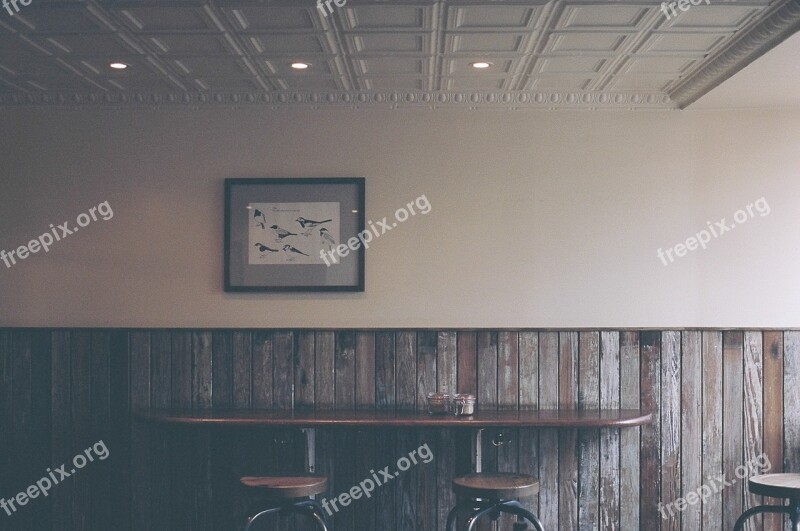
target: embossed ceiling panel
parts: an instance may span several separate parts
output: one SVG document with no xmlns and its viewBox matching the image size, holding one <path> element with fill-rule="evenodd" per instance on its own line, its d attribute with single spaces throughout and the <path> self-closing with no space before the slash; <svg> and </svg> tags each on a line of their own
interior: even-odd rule
<svg viewBox="0 0 800 531">
<path fill-rule="evenodd" d="M 85 0 L 41 0 L 12 13 L 0 10 L 0 105 L 200 105 L 341 106 L 353 108 L 381 106 L 544 108 L 682 108 L 800 29 L 800 0 L 698 1 L 687 9 L 665 14 L 657 0 L 347 0 L 343 8 L 329 1 L 331 11 L 311 0 Z M 130 68 L 118 72 L 107 67 L 112 62 L 125 62 Z M 299 61 L 312 65 L 304 71 L 293 70 L 289 64 Z M 477 70 L 471 64 L 481 61 L 491 63 L 487 69 Z"/>
</svg>

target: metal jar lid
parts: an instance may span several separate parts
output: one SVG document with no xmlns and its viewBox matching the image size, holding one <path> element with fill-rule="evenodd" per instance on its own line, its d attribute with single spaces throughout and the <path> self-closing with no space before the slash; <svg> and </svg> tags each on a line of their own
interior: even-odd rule
<svg viewBox="0 0 800 531">
<path fill-rule="evenodd" d="M 476 397 L 471 394 L 456 394 L 454 397 L 455 402 L 462 404 L 476 404 Z"/>
</svg>

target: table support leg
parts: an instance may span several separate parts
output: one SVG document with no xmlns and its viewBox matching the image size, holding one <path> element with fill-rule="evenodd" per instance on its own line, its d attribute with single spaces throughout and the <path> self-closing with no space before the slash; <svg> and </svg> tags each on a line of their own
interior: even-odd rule
<svg viewBox="0 0 800 531">
<path fill-rule="evenodd" d="M 306 469 L 309 474 L 314 474 L 316 470 L 316 428 L 303 428 L 302 431 L 305 435 L 306 439 Z"/>
<path fill-rule="evenodd" d="M 482 470 L 482 436 L 484 429 L 480 428 L 473 431 L 474 436 L 472 442 L 472 459 L 473 471 L 476 473 L 480 473 Z"/>
</svg>

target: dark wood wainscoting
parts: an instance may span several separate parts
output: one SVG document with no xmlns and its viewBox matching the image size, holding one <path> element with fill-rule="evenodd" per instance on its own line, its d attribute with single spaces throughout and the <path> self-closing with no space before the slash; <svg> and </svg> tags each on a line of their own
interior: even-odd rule
<svg viewBox="0 0 800 531">
<path fill-rule="evenodd" d="M 638 429 L 590 431 L 512 430 L 510 443 L 495 449 L 486 436 L 485 468 L 531 472 L 541 477 L 542 493 L 528 504 L 551 530 L 730 530 L 741 510 L 761 501 L 745 492 L 743 479 L 718 490 L 719 477 L 734 481 L 738 466 L 766 454 L 774 471 L 800 469 L 800 331 L 703 331 L 374 330 L 88 330 L 0 329 L 0 497 L 9 499 L 102 439 L 110 454 L 106 460 L 97 459 L 9 516 L 0 510 L 0 530 L 236 530 L 255 497 L 237 484 L 239 475 L 286 473 L 302 468 L 302 437 L 293 431 L 148 426 L 130 419 L 133 409 L 162 407 L 313 408 L 423 408 L 427 392 L 438 389 L 475 393 L 481 408 L 646 408 L 655 412 L 655 423 Z M 318 469 L 331 477 L 328 497 L 336 496 L 426 443 L 436 458 L 429 464 L 420 464 L 334 515 L 334 530 L 440 531 L 453 499 L 448 482 L 468 465 L 459 458 L 469 448 L 465 434 L 443 429 L 395 430 L 329 429 L 318 433 Z M 707 484 L 705 499 L 663 518 L 658 509 Z M 750 530 L 782 530 L 779 516 L 753 518 Z M 302 529 L 301 524 L 282 521 L 260 529 Z M 520 529 L 503 520 L 500 530 Z"/>
</svg>

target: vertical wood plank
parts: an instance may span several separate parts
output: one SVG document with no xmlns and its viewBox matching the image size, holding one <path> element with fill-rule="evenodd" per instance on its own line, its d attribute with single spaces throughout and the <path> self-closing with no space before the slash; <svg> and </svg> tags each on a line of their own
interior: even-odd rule
<svg viewBox="0 0 800 531">
<path fill-rule="evenodd" d="M 130 427 L 132 423 L 130 377 L 131 373 L 129 339 L 129 332 L 125 330 L 110 331 L 110 435 L 108 443 L 109 451 L 112 446 L 116 450 L 105 462 L 104 473 L 112 486 L 109 513 L 113 515 L 115 528 L 124 531 L 131 530 L 131 485 L 132 479 L 130 463 L 131 453 L 131 440 Z"/>
<path fill-rule="evenodd" d="M 272 407 L 273 403 L 273 387 L 272 383 L 273 363 L 273 334 L 269 331 L 258 331 L 254 333 L 252 341 L 253 354 L 252 367 L 252 406 L 256 409 L 267 409 Z"/>
<path fill-rule="evenodd" d="M 376 332 L 375 372 L 376 382 L 375 396 L 376 406 L 379 409 L 391 409 L 395 407 L 396 389 L 395 362 L 395 337 L 393 332 Z"/>
<path fill-rule="evenodd" d="M 641 428 L 623 429 L 620 434 L 620 530 L 636 530 L 640 528 L 639 516 L 640 496 L 639 482 L 640 474 L 640 458 L 639 445 Z M 640 352 L 639 331 L 623 331 L 620 335 L 620 407 L 627 409 L 640 409 Z"/>
<path fill-rule="evenodd" d="M 12 365 L 13 359 L 11 341 L 11 332 L 0 328 L 0 448 L 13 449 L 13 435 L 14 431 L 13 420 L 13 409 L 11 405 L 13 401 L 12 376 Z M 11 451 L 0 452 L 0 475 L 0 492 L 7 493 L 15 491 L 16 478 L 11 473 L 15 465 Z M 54 423 L 53 439 L 56 436 Z M 54 380 L 53 386 L 57 385 Z M 7 516 L 3 513 L 2 517 Z"/>
<path fill-rule="evenodd" d="M 195 461 L 191 477 L 195 486 L 192 503 L 193 507 L 190 523 L 191 530 L 212 531 L 214 518 L 212 507 L 214 502 L 212 488 L 212 445 L 211 441 L 212 433 L 208 430 L 197 430 L 195 434 L 196 443 L 193 453 Z M 199 408 L 210 408 L 213 402 L 212 397 L 212 350 L 213 340 L 212 333 L 207 331 L 194 331 L 192 335 L 192 406 Z"/>
<path fill-rule="evenodd" d="M 396 389 L 397 393 L 396 402 L 398 409 L 412 410 L 416 408 L 416 392 L 417 388 L 416 379 L 417 372 L 416 339 L 416 333 L 411 331 L 401 331 L 396 333 L 395 347 L 396 357 L 396 378 L 397 376 Z"/>
<path fill-rule="evenodd" d="M 34 468 L 32 478 L 38 478 L 42 471 L 51 465 L 51 391 L 52 377 L 51 373 L 52 361 L 50 330 L 31 330 L 31 385 L 30 389 L 31 399 L 30 419 L 31 425 L 31 464 Z M 36 500 L 40 502 L 31 514 L 32 528 L 38 530 L 50 528 L 53 517 L 49 500 Z M 98 473 L 104 472 L 107 467 L 99 468 L 94 466 L 90 471 Z M 7 516 L 3 513 L 0 518 Z M 97 483 L 102 483 L 102 478 Z"/>
<path fill-rule="evenodd" d="M 620 530 L 620 520 L 620 430 L 601 430 L 600 437 L 600 453 L 601 457 L 600 472 L 601 477 L 600 486 L 600 517 L 599 521 L 601 530 Z M 600 408 L 614 410 L 620 408 L 620 338 L 618 332 L 604 331 L 601 335 L 600 360 Z"/>
<path fill-rule="evenodd" d="M 336 331 L 335 336 L 335 409 L 354 409 L 355 403 L 355 331 Z M 336 457 L 335 472 L 333 484 L 335 493 L 347 492 L 355 482 L 355 457 L 352 451 L 359 444 L 356 438 L 359 434 L 353 430 L 336 430 L 335 436 L 336 446 Z M 337 529 L 354 529 L 356 509 L 360 500 L 355 500 L 346 507 L 342 507 L 335 517 Z"/>
<path fill-rule="evenodd" d="M 581 430 L 578 435 L 578 452 L 579 462 L 578 479 L 579 483 L 578 506 L 578 529 L 585 530 L 598 529 L 598 524 L 605 523 L 600 521 L 600 435 L 598 430 Z M 600 406 L 600 380 L 601 376 L 600 335 L 595 331 L 580 332 L 579 342 L 578 410 L 597 410 Z M 600 529 L 607 529 L 601 525 Z"/>
<path fill-rule="evenodd" d="M 293 390 L 294 380 L 294 333 L 290 331 L 277 331 L 274 335 L 273 366 L 273 401 L 274 407 L 281 409 L 290 409 L 294 406 L 293 402 L 294 396 Z"/>
<path fill-rule="evenodd" d="M 690 493 L 701 487 L 704 482 L 702 476 L 702 387 L 703 383 L 702 360 L 702 337 L 700 331 L 683 331 L 682 336 L 681 394 L 682 423 L 681 428 L 681 477 L 683 498 L 692 498 Z M 702 505 L 695 499 L 694 503 L 690 503 L 680 515 L 683 529 L 701 529 Z"/>
<path fill-rule="evenodd" d="M 313 331 L 297 331 L 297 353 L 294 370 L 295 378 L 294 384 L 295 394 L 295 407 L 298 409 L 313 409 L 315 402 L 315 336 Z"/>
<path fill-rule="evenodd" d="M 677 331 L 663 331 L 662 336 L 661 381 L 661 466 L 662 470 L 661 481 L 661 503 L 667 505 L 677 500 L 681 495 L 681 447 L 680 443 L 681 409 L 681 376 L 680 372 L 681 362 L 681 333 Z M 661 530 L 680 530 L 681 518 L 679 514 L 662 522 Z"/>
<path fill-rule="evenodd" d="M 355 357 L 356 365 L 356 408 L 369 410 L 375 408 L 376 392 L 376 352 L 375 333 L 366 331 L 358 331 L 356 335 Z M 375 469 L 378 464 L 375 460 L 376 444 L 376 435 L 375 430 L 369 429 L 358 432 L 358 455 L 355 461 L 355 477 L 358 482 L 371 477 L 371 470 Z M 375 527 L 376 509 L 376 502 L 374 497 L 367 498 L 362 495 L 355 512 L 355 529 L 371 529 Z"/>
<path fill-rule="evenodd" d="M 410 475 L 410 480 L 415 482 L 417 519 L 416 528 L 435 531 L 437 526 L 438 513 L 436 485 L 436 466 L 415 466 L 402 474 Z M 437 332 L 429 330 L 422 330 L 417 333 L 417 411 L 425 411 L 427 394 L 437 390 Z M 413 442 L 401 455 L 425 444 L 435 449 L 436 430 L 428 428 L 418 430 L 418 436 Z"/>
<path fill-rule="evenodd" d="M 496 331 L 478 331 L 477 336 L 478 345 L 477 368 L 477 409 L 482 410 L 496 410 L 498 405 L 498 387 L 497 366 L 498 360 L 497 341 L 498 335 Z M 497 449 L 491 445 L 491 436 L 485 436 L 483 442 L 483 470 L 491 472 L 497 470 Z M 486 531 L 493 528 L 487 521 L 479 521 L 476 527 L 478 531 Z M 487 430 L 486 435 L 491 435 L 491 431 Z"/>
<path fill-rule="evenodd" d="M 783 472 L 783 423 L 784 413 L 783 394 L 784 355 L 783 348 L 783 333 L 779 331 L 765 331 L 763 335 L 763 413 L 764 417 L 763 430 L 763 450 L 771 465 L 771 472 Z M 764 515 L 764 531 L 778 531 L 783 529 L 783 518 L 779 515 Z M 774 504 L 783 502 L 772 498 L 765 498 L 763 502 Z"/>
<path fill-rule="evenodd" d="M 152 498 L 151 497 L 152 527 L 169 527 L 171 523 L 171 509 L 172 475 L 165 471 L 171 461 L 175 445 L 173 437 L 175 430 L 168 427 L 154 427 L 153 449 L 151 465 L 153 472 L 151 480 Z M 151 405 L 155 408 L 167 408 L 171 406 L 172 394 L 172 363 L 171 348 L 172 344 L 170 331 L 152 331 L 151 338 Z"/>
<path fill-rule="evenodd" d="M 132 470 L 131 503 L 131 529 L 151 529 L 151 468 L 150 464 L 151 456 L 151 430 L 149 426 L 137 422 L 132 424 L 132 440 L 131 463 Z M 150 386 L 151 362 L 150 333 L 142 331 L 132 331 L 130 335 L 131 379 L 131 409 L 145 411 L 151 408 L 151 390 Z M 61 342 L 54 341 L 54 348 Z"/>
<path fill-rule="evenodd" d="M 641 427 L 640 456 L 640 528 L 650 530 L 660 530 L 662 518 L 657 506 L 661 503 L 661 389 L 661 333 L 654 331 L 643 331 L 640 336 L 641 402 L 642 409 L 653 412 L 653 422 Z"/>
<path fill-rule="evenodd" d="M 456 499 L 451 487 L 451 481 L 456 475 L 456 434 L 450 429 L 438 430 L 438 445 L 431 445 L 431 449 L 435 454 L 435 461 L 426 466 L 434 468 L 437 480 L 438 510 L 437 529 L 444 531 L 448 511 L 456 504 Z M 458 384 L 457 380 L 458 352 L 457 347 L 458 333 L 449 331 L 440 331 L 437 337 L 437 389 L 442 392 L 457 393 Z"/>
<path fill-rule="evenodd" d="M 425 411 L 426 407 L 426 401 L 428 393 L 436 391 L 437 385 L 437 354 L 436 352 L 437 340 L 436 332 L 426 330 L 417 332 L 417 370 L 416 409 L 419 411 Z"/>
<path fill-rule="evenodd" d="M 519 406 L 521 410 L 537 410 L 539 405 L 539 334 L 534 331 L 524 331 L 519 333 L 519 369 L 520 373 L 519 394 Z M 539 470 L 539 443 L 538 430 L 528 429 L 520 429 L 519 434 L 519 451 L 518 460 L 520 473 L 533 475 L 538 478 Z M 539 495 L 529 502 L 529 507 L 535 514 L 539 514 Z"/>
<path fill-rule="evenodd" d="M 784 380 L 783 384 L 785 409 L 784 410 L 784 441 L 783 470 L 792 472 L 800 470 L 800 454 L 797 450 L 797 441 L 800 441 L 800 408 L 795 406 L 800 403 L 800 331 L 785 331 L 784 336 Z"/>
<path fill-rule="evenodd" d="M 335 342 L 334 333 L 329 331 L 317 331 L 316 336 L 315 396 L 315 404 L 317 408 L 324 409 L 333 409 L 335 405 Z"/>
<path fill-rule="evenodd" d="M 70 353 L 71 357 L 72 395 L 72 441 L 70 458 L 87 447 L 92 436 L 91 431 L 91 332 L 87 330 L 75 331 L 71 333 L 71 346 Z M 72 507 L 72 524 L 75 529 L 87 529 L 91 522 L 91 484 L 88 477 L 84 473 L 79 473 L 69 479 L 73 486 Z"/>
<path fill-rule="evenodd" d="M 211 439 L 211 470 L 212 494 L 214 501 L 212 509 L 214 529 L 233 529 L 239 524 L 232 508 L 235 506 L 235 498 L 233 490 L 236 480 L 231 457 L 235 453 L 233 436 L 229 433 L 221 433 Z M 233 408 L 233 335 L 231 331 L 216 330 L 212 334 L 212 408 Z"/>
<path fill-rule="evenodd" d="M 396 402 L 396 378 L 395 373 L 396 367 L 395 334 L 390 331 L 378 331 L 376 335 L 376 351 L 375 355 L 376 373 L 376 408 L 384 410 L 389 409 L 394 409 Z M 375 529 L 380 529 L 388 525 L 395 525 L 396 511 L 397 487 L 396 482 L 392 482 L 377 489 L 375 493 Z M 386 455 L 394 453 L 395 438 L 392 430 L 383 429 L 376 431 L 376 445 L 374 457 L 377 471 L 384 463 L 388 464 Z"/>
<path fill-rule="evenodd" d="M 477 363 L 477 333 L 473 331 L 459 331 L 457 334 L 457 361 L 458 365 L 457 374 L 457 383 L 458 393 L 468 393 L 477 396 L 477 380 L 478 376 Z"/>
<path fill-rule="evenodd" d="M 742 331 L 724 331 L 723 336 L 723 446 L 723 474 L 730 480 L 735 479 L 735 468 L 744 463 L 743 446 L 743 345 L 744 337 Z M 736 520 L 742 511 L 743 501 L 742 482 L 737 482 L 723 489 L 723 529 L 732 529 Z"/>
<path fill-rule="evenodd" d="M 194 484 L 192 474 L 194 464 L 192 452 L 186 450 L 186 446 L 191 443 L 193 434 L 169 430 L 174 432 L 170 440 L 170 448 L 171 462 L 161 464 L 158 469 L 163 473 L 172 472 L 172 486 L 171 490 L 172 502 L 170 512 L 172 529 L 178 529 L 192 519 Z M 174 330 L 171 335 L 171 366 L 172 372 L 171 391 L 171 407 L 188 408 L 192 407 L 192 388 L 193 380 L 192 373 L 193 357 L 191 332 L 182 330 Z"/>
<path fill-rule="evenodd" d="M 519 333 L 515 331 L 498 331 L 497 366 L 498 410 L 517 410 L 519 406 L 519 385 L 520 381 L 519 366 Z M 509 442 L 497 449 L 498 471 L 507 472 L 516 472 L 518 468 L 519 435 L 518 430 L 506 430 Z M 509 515 L 505 515 L 498 521 L 497 530 L 502 531 L 513 531 L 514 523 L 516 519 Z"/>
<path fill-rule="evenodd" d="M 398 408 L 411 410 L 416 408 L 417 372 L 416 332 L 410 331 L 401 331 L 396 333 L 397 391 L 397 402 Z M 417 490 L 413 475 L 404 474 L 393 481 L 397 488 L 397 511 L 395 522 L 399 529 L 418 529 L 417 498 Z M 401 430 L 395 433 L 397 442 L 395 449 L 399 452 L 407 452 L 416 439 L 416 435 L 407 430 Z M 383 460 L 393 468 L 399 455 L 390 455 L 386 454 Z"/>
<path fill-rule="evenodd" d="M 578 466 L 577 453 L 577 430 L 560 430 L 559 435 L 559 527 L 563 529 L 574 529 L 578 528 L 577 485 Z M 559 408 L 570 409 L 576 409 L 578 404 L 578 361 L 579 338 L 577 332 L 559 332 Z"/>
<path fill-rule="evenodd" d="M 238 408 L 250 409 L 252 400 L 252 337 L 250 332 L 240 331 L 235 331 L 233 334 L 233 359 L 232 367 L 233 389 L 233 407 Z"/>
<path fill-rule="evenodd" d="M 91 365 L 90 369 L 91 381 L 90 397 L 91 433 L 91 440 L 82 446 L 81 450 L 102 439 L 109 451 L 109 455 L 113 455 L 123 450 L 112 444 L 110 427 L 111 387 L 111 336 L 108 331 L 96 330 L 91 332 Z M 113 527 L 112 520 L 115 516 L 110 513 L 112 481 L 108 461 L 96 461 L 80 472 L 86 476 L 91 488 L 91 529 L 106 529 Z"/>
<path fill-rule="evenodd" d="M 559 454 L 558 435 L 555 430 L 546 429 L 539 432 L 540 444 L 540 471 L 539 475 L 540 485 L 539 506 L 541 523 L 547 529 L 560 529 L 559 522 Z M 542 409 L 555 409 L 559 407 L 559 338 L 557 332 L 541 332 L 539 338 L 540 353 L 539 358 L 540 375 L 539 380 L 539 404 Z"/>
<path fill-rule="evenodd" d="M 743 383 L 744 399 L 744 414 L 743 418 L 744 428 L 744 453 L 741 465 L 759 463 L 763 451 L 762 434 L 763 410 L 763 340 L 761 332 L 747 331 L 744 334 L 744 379 Z M 742 477 L 734 476 L 742 486 L 744 494 L 743 511 L 761 504 L 762 500 L 760 496 L 751 495 L 746 486 L 747 476 Z M 746 531 L 761 531 L 763 527 L 763 515 L 758 515 L 749 519 L 744 526 Z"/>
<path fill-rule="evenodd" d="M 12 402 L 10 406 L 13 412 L 12 448 L 14 453 L 13 470 L 11 475 L 14 479 L 11 495 L 26 488 L 28 478 L 35 477 L 36 471 L 33 465 L 32 410 L 32 378 L 31 369 L 32 347 L 32 332 L 28 330 L 14 330 L 12 334 Z M 15 528 L 24 531 L 33 530 L 33 512 L 20 505 L 16 505 L 16 510 L 13 514 Z M 81 490 L 80 505 L 73 504 L 73 524 L 81 517 L 80 511 L 90 507 L 90 499 L 88 493 L 89 485 L 85 476 L 77 483 Z M 85 438 L 89 428 L 87 423 L 81 421 L 81 433 Z M 67 461 L 68 472 L 72 461 Z M 88 398 L 84 403 L 88 411 Z M 8 517 L 2 513 L 2 519 Z M 88 356 L 84 364 L 88 364 Z M 88 414 L 83 415 L 88 419 Z"/>
<path fill-rule="evenodd" d="M 723 375 L 723 348 L 722 333 L 718 331 L 703 331 L 702 336 L 703 395 L 702 410 L 703 421 L 702 430 L 703 462 L 702 468 L 704 484 L 714 481 L 723 473 L 722 465 L 723 393 L 722 381 Z M 702 525 L 705 530 L 720 530 L 722 525 L 723 502 L 721 490 L 704 497 L 702 504 Z"/>
</svg>

